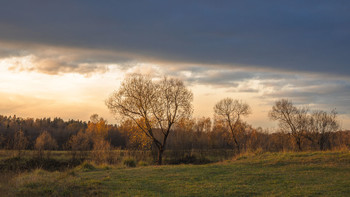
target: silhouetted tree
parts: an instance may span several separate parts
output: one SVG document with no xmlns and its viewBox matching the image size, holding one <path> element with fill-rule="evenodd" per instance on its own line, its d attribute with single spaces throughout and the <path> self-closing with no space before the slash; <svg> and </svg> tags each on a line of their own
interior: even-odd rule
<svg viewBox="0 0 350 197">
<path fill-rule="evenodd" d="M 238 100 L 234 100 L 231 98 L 225 98 L 220 101 L 214 106 L 214 110 L 215 118 L 221 121 L 226 123 L 226 126 L 231 132 L 234 143 L 237 148 L 238 152 L 240 152 L 240 144 L 238 138 L 238 137 L 244 130 L 243 126 L 241 122 L 241 117 L 249 115 L 251 112 L 250 106 L 249 105 Z"/>
<path fill-rule="evenodd" d="M 282 131 L 286 131 L 292 135 L 297 145 L 299 151 L 303 150 L 302 149 L 302 139 L 307 134 L 305 133 L 310 131 L 310 120 L 308 116 L 308 109 L 304 107 L 298 108 L 294 106 L 292 102 L 286 99 L 282 99 L 278 101 L 276 101 L 276 102 L 272 109 L 269 113 L 269 117 L 273 120 L 277 120 L 279 121 L 279 125 Z"/>
<path fill-rule="evenodd" d="M 326 146 L 327 144 L 329 149 L 330 147 L 330 136 L 331 132 L 334 132 L 338 130 L 340 126 L 339 127 L 339 123 L 336 118 L 337 114 L 335 110 L 334 110 L 329 113 L 322 111 L 319 110 L 314 112 L 311 117 L 311 121 L 312 131 L 316 133 L 318 137 L 318 142 L 320 150 L 326 150 Z"/>
<path fill-rule="evenodd" d="M 183 118 L 188 117 L 192 114 L 192 107 L 191 103 L 193 99 L 191 91 L 186 88 L 183 82 L 177 79 L 169 79 L 165 77 L 162 81 L 153 81 L 150 77 L 143 75 L 138 75 L 134 74 L 126 78 L 121 85 L 118 91 L 113 93 L 106 102 L 107 107 L 111 110 L 112 113 L 120 115 L 124 118 L 132 120 L 140 129 L 145 135 L 151 139 L 158 150 L 158 164 L 161 165 L 163 153 L 165 149 L 168 136 L 171 131 L 174 124 Z M 155 134 L 155 129 L 160 129 L 160 134 L 159 138 Z"/>
</svg>

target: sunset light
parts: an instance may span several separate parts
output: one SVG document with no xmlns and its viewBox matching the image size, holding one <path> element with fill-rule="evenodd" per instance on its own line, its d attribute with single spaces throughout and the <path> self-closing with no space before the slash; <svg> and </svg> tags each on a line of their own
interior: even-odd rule
<svg viewBox="0 0 350 197">
<path fill-rule="evenodd" d="M 350 1 L 257 1 L 163 1 L 159 0 L 143 1 L 44 1 L 0 0 L 0 175 L 5 174 L 0 180 L 0 196 L 112 196 L 335 196 L 350 196 L 349 184 L 350 170 Z M 165 165 L 165 168 L 154 168 L 154 165 Z M 167 165 L 185 164 L 178 168 Z M 53 177 L 51 182 L 42 177 Z"/>
</svg>

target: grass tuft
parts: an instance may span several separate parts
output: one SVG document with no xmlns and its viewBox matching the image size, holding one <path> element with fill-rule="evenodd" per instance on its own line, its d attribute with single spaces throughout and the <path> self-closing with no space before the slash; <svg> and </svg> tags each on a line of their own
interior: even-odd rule
<svg viewBox="0 0 350 197">
<path fill-rule="evenodd" d="M 124 165 L 128 167 L 136 167 L 136 163 L 135 159 L 134 159 L 130 157 L 126 158 L 125 158 L 123 162 Z"/>
<path fill-rule="evenodd" d="M 79 170 L 80 169 L 85 172 L 92 171 L 96 170 L 96 168 L 92 163 L 85 161 L 79 166 Z"/>
</svg>

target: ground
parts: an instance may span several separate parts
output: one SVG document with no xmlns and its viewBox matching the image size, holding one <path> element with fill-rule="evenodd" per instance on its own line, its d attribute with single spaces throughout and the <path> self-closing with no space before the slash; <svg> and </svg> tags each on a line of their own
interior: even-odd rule
<svg viewBox="0 0 350 197">
<path fill-rule="evenodd" d="M 50 172 L 39 169 L 29 172 L 11 176 L 6 183 L 2 183 L 2 190 L 9 195 L 28 196 L 90 196 L 94 195 L 101 196 L 350 196 L 350 151 L 337 152 L 331 152 L 272 153 L 243 154 L 233 159 L 218 163 L 201 165 L 176 165 L 154 166 L 143 166 L 132 168 L 120 166 L 110 166 L 106 165 L 96 166 L 86 163 L 64 172 Z"/>
</svg>

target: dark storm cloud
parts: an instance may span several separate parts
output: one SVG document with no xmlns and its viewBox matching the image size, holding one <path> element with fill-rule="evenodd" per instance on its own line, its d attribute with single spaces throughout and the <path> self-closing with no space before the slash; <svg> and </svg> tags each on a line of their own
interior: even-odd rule
<svg viewBox="0 0 350 197">
<path fill-rule="evenodd" d="M 202 64 L 221 64 L 229 66 L 249 66 L 259 68 L 339 74 L 346 76 L 350 75 L 349 57 L 350 45 L 350 1 L 344 1 L 206 1 L 88 1 L 22 1 L 12 0 L 0 2 L 0 39 L 9 42 L 36 43 L 66 47 L 78 47 L 99 50 L 106 50 L 134 54 L 135 58 L 176 62 L 184 62 Z M 95 61 L 91 55 L 91 61 Z"/>
</svg>

